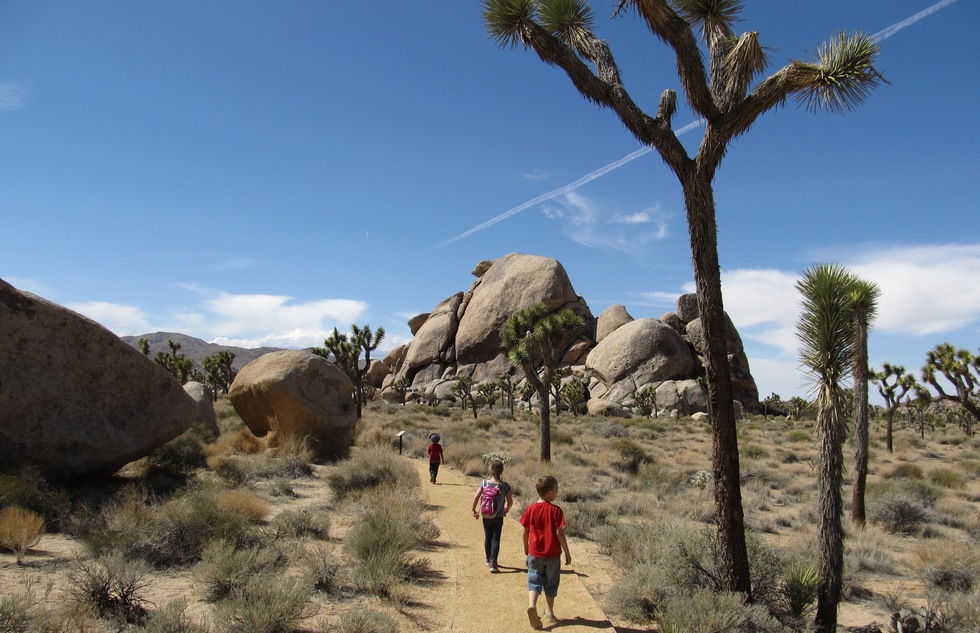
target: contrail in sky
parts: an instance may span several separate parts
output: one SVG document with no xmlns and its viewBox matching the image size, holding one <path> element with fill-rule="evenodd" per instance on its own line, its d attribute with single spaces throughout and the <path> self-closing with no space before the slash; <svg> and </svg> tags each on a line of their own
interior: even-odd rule
<svg viewBox="0 0 980 633">
<path fill-rule="evenodd" d="M 653 148 L 645 146 L 622 158 L 606 165 L 568 184 L 538 196 L 462 233 L 447 240 L 438 245 L 437 249 L 470 236 L 536 205 L 573 191 L 638 158 L 650 152 Z M 900 22 L 886 28 L 871 36 L 875 41 L 881 42 L 907 27 L 912 25 L 935 12 L 952 4 L 958 0 L 942 0 L 937 3 Z M 703 125 L 703 120 L 697 120 L 675 131 L 675 135 L 679 136 Z"/>
<path fill-rule="evenodd" d="M 956 2 L 956 0 L 941 0 L 941 1 L 900 22 L 885 28 L 871 37 L 879 43 L 905 28 L 912 25 L 931 14 Z"/>
</svg>

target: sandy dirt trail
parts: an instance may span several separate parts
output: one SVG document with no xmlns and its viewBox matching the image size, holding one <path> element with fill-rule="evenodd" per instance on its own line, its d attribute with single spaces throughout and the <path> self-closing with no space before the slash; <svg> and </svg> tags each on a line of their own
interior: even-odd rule
<svg viewBox="0 0 980 633">
<path fill-rule="evenodd" d="M 469 633 L 506 633 L 532 630 L 526 611 L 528 592 L 522 540 L 523 529 L 518 521 L 519 515 L 505 518 L 498 564 L 500 573 L 491 573 L 485 564 L 484 537 L 481 520 L 472 518 L 471 504 L 480 480 L 445 467 L 440 470 L 437 485 L 430 484 L 427 461 L 415 461 L 428 499 L 431 517 L 442 531 L 440 542 L 445 546 L 427 554 L 434 568 L 445 574 L 444 593 L 444 627 L 435 626 L 434 630 L 455 631 Z M 542 630 L 557 630 L 568 633 L 615 629 L 586 589 L 575 570 L 575 548 L 571 547 L 572 565 L 563 566 L 561 584 L 555 604 L 555 612 L 560 622 Z M 539 599 L 538 613 L 544 615 L 544 596 Z"/>
</svg>

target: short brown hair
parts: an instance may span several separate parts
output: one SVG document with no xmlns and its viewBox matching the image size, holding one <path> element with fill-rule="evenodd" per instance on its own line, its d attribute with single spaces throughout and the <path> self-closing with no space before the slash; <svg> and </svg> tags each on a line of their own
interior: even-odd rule
<svg viewBox="0 0 980 633">
<path fill-rule="evenodd" d="M 553 490 L 556 490 L 558 486 L 558 482 L 556 478 L 550 475 L 540 477 L 536 484 L 536 490 L 539 496 L 543 497 L 544 495 Z"/>
</svg>

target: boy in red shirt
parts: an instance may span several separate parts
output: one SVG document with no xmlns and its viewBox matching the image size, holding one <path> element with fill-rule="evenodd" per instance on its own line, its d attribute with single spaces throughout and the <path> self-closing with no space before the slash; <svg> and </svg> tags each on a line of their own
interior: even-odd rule
<svg viewBox="0 0 980 633">
<path fill-rule="evenodd" d="M 550 475 L 539 479 L 535 487 L 540 499 L 525 509 L 520 521 L 524 528 L 523 539 L 528 571 L 529 605 L 527 612 L 531 626 L 535 629 L 542 629 L 542 620 L 537 613 L 536 603 L 540 594 L 545 593 L 547 608 L 543 621 L 550 626 L 559 622 L 554 614 L 554 603 L 560 580 L 561 554 L 564 553 L 566 566 L 572 562 L 565 534 L 565 521 L 561 508 L 554 503 L 558 490 L 558 481 Z"/>
</svg>

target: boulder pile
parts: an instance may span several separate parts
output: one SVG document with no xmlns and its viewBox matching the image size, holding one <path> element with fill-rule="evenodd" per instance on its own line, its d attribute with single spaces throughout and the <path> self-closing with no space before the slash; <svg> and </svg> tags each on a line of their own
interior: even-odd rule
<svg viewBox="0 0 980 633">
<path fill-rule="evenodd" d="M 553 313 L 568 308 L 583 318 L 583 330 L 564 353 L 564 381 L 578 379 L 588 386 L 588 411 L 603 415 L 627 415 L 638 410 L 638 396 L 653 404 L 657 415 L 690 415 L 708 410 L 702 362 L 704 343 L 695 294 L 684 294 L 678 299 L 676 309 L 657 318 L 634 319 L 623 305 L 612 305 L 595 318 L 585 300 L 576 293 L 562 265 L 555 259 L 513 252 L 496 260 L 480 262 L 471 273 L 477 278 L 469 290 L 451 295 L 428 312 L 408 320 L 414 340 L 391 351 L 383 361 L 390 371 L 377 385 L 384 399 L 394 402 L 445 397 L 460 377 L 470 376 L 475 394 L 480 384 L 510 381 L 521 387 L 524 373 L 509 362 L 499 334 L 510 315 L 541 302 Z M 738 333 L 729 319 L 726 334 L 737 411 L 758 411 L 758 392 Z"/>
</svg>

